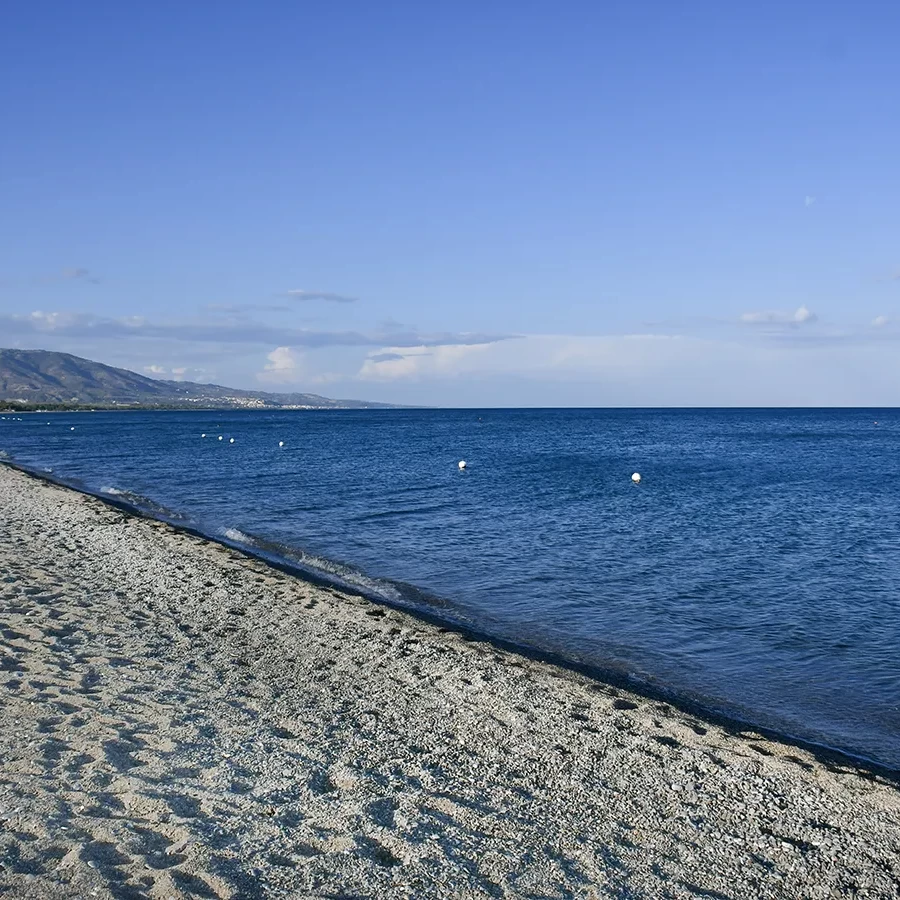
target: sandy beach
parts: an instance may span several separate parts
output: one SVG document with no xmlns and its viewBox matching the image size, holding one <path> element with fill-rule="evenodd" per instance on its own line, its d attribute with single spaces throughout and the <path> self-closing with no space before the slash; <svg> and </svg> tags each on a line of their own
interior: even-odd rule
<svg viewBox="0 0 900 900">
<path fill-rule="evenodd" d="M 756 898 L 897 897 L 900 893 L 900 791 L 890 775 L 689 713 L 342 592 L 311 584 L 235 551 L 0 465 L 0 893 L 12 897 L 289 897 Z"/>
</svg>

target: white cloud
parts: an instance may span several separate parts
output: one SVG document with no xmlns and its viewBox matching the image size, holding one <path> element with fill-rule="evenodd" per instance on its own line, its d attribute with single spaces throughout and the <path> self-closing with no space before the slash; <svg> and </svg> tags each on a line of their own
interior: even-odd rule
<svg viewBox="0 0 900 900">
<path fill-rule="evenodd" d="M 740 322 L 747 324 L 753 324 L 770 323 L 775 321 L 779 321 L 779 314 L 771 311 L 756 311 L 744 313 L 740 316 Z"/>
<path fill-rule="evenodd" d="M 806 195 L 804 199 L 804 204 L 807 208 L 815 204 L 816 200 L 816 196 Z"/>
<path fill-rule="evenodd" d="M 58 312 L 46 313 L 40 310 L 36 310 L 26 317 L 13 317 L 19 318 L 33 327 L 36 331 L 52 331 L 60 329 L 65 329 L 77 324 L 79 318 L 77 314 Z"/>
<path fill-rule="evenodd" d="M 401 348 L 388 346 L 368 356 L 354 379 L 348 379 L 344 392 L 354 391 L 352 380 L 381 384 L 380 400 L 468 406 L 524 405 L 647 406 L 750 406 L 857 405 L 861 402 L 883 404 L 900 389 L 900 359 L 889 344 L 842 342 L 804 344 L 802 352 L 795 343 L 666 335 L 637 334 L 610 336 L 533 335 L 481 347 Z"/>
<path fill-rule="evenodd" d="M 152 377 L 165 378 L 175 381 L 193 380 L 199 376 L 204 375 L 206 370 L 202 368 L 183 366 L 178 366 L 170 368 L 156 364 L 152 364 L 143 367 L 143 370 Z"/>
<path fill-rule="evenodd" d="M 467 357 L 475 356 L 488 345 L 466 345 L 423 346 L 405 348 L 399 347 L 387 347 L 368 357 L 364 362 L 357 376 L 363 380 L 393 380 L 437 375 L 450 376 L 457 372 L 472 369 L 467 363 Z"/>
<path fill-rule="evenodd" d="M 793 312 L 788 312 L 773 310 L 755 311 L 742 314 L 739 320 L 745 324 L 765 324 L 800 325 L 815 322 L 818 316 L 806 306 L 802 305 Z"/>
<path fill-rule="evenodd" d="M 878 315 L 871 323 L 873 327 L 878 328 L 882 328 L 888 325 L 891 321 L 888 316 L 882 315 Z"/>
<path fill-rule="evenodd" d="M 320 386 L 348 379 L 348 375 L 334 372 L 316 372 L 308 354 L 291 347 L 279 347 L 267 354 L 267 362 L 262 371 L 256 373 L 256 379 L 261 382 L 276 385 L 291 386 L 295 388 L 302 386 L 308 387 L 312 385 Z"/>
<path fill-rule="evenodd" d="M 303 355 L 287 345 L 275 349 L 266 355 L 268 361 L 265 365 L 263 371 L 258 373 L 257 378 L 261 381 L 271 383 L 292 383 L 298 381 L 303 371 Z"/>
<path fill-rule="evenodd" d="M 328 395 L 413 404 L 459 406 L 594 406 L 889 405 L 900 390 L 900 331 L 893 327 L 874 327 L 872 321 L 844 327 L 798 323 L 796 312 L 781 314 L 780 325 L 769 328 L 734 327 L 700 335 L 663 333 L 622 335 L 531 335 L 485 344 L 471 343 L 473 335 L 457 334 L 455 342 L 439 343 L 450 335 L 424 336 L 413 342 L 414 331 L 383 335 L 382 343 L 299 344 L 283 329 L 282 340 L 265 345 L 232 342 L 187 344 L 149 327 L 119 325 L 111 333 L 129 340 L 112 340 L 104 320 L 80 321 L 77 338 L 59 323 L 76 314 L 40 313 L 28 317 L 25 345 L 63 350 L 171 380 L 210 381 L 236 387 L 265 386 L 272 390 L 315 390 L 319 384 Z M 0 343 L 6 343 L 4 320 L 0 315 Z"/>
<path fill-rule="evenodd" d="M 650 373 L 665 368 L 668 359 L 682 354 L 681 347 L 714 346 L 702 340 L 669 335 L 636 334 L 620 336 L 531 335 L 500 345 L 460 345 L 416 348 L 386 347 L 367 357 L 357 375 L 358 379 L 368 381 L 408 381 L 455 378 L 467 376 L 489 378 L 497 375 L 557 381 L 572 378 L 596 378 L 611 372 L 637 372 Z"/>
</svg>

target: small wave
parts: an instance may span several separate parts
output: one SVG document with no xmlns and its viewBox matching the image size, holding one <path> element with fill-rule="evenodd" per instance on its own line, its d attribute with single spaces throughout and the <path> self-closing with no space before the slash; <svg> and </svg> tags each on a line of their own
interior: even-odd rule
<svg viewBox="0 0 900 900">
<path fill-rule="evenodd" d="M 276 564 L 285 564 L 309 577 L 326 581 L 333 586 L 358 592 L 370 598 L 393 605 L 414 609 L 441 609 L 446 614 L 453 607 L 441 599 L 430 595 L 415 586 L 392 580 L 373 577 L 350 565 L 314 554 L 299 548 L 247 534 L 236 528 L 219 528 L 216 533 L 221 538 L 252 551 L 256 555 Z"/>
<path fill-rule="evenodd" d="M 102 486 L 98 494 L 115 498 L 135 509 L 166 521 L 182 523 L 188 521 L 188 517 L 165 506 L 141 494 L 112 486 Z"/>
</svg>

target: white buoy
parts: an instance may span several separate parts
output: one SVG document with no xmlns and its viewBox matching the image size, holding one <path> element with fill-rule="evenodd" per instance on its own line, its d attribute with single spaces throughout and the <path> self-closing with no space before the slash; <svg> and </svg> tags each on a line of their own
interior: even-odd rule
<svg viewBox="0 0 900 900">
<path fill-rule="evenodd" d="M 236 441 L 235 440 L 234 438 L 230 438 L 229 442 L 232 444 Z"/>
<path fill-rule="evenodd" d="M 632 474 L 631 479 L 633 483 L 638 484 L 641 482 L 641 475 L 636 472 Z"/>
<path fill-rule="evenodd" d="M 218 440 L 221 441 L 223 440 L 223 436 L 219 435 L 221 436 L 218 436 Z"/>
<path fill-rule="evenodd" d="M 279 441 L 278 445 L 279 447 L 283 447 L 284 446 L 284 442 L 283 441 Z"/>
<path fill-rule="evenodd" d="M 458 464 L 458 468 L 461 470 L 465 469 L 467 466 L 467 464 L 465 460 L 461 460 Z"/>
<path fill-rule="evenodd" d="M 74 431 L 75 429 L 75 428 L 73 425 L 71 428 L 70 426 L 70 431 Z"/>
<path fill-rule="evenodd" d="M 201 438 L 205 438 L 207 434 L 203 433 L 201 434 Z"/>
</svg>

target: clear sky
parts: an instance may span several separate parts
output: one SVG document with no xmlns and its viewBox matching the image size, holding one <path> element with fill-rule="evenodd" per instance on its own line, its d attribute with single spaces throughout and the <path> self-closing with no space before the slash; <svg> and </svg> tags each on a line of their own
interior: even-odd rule
<svg viewBox="0 0 900 900">
<path fill-rule="evenodd" d="M 435 405 L 810 405 L 900 403 L 900 7 L 896 0 L 850 2 L 544 2 L 146 3 L 9 1 L 0 27 L 0 345 L 64 350 L 150 374 L 262 388 Z"/>
</svg>

